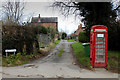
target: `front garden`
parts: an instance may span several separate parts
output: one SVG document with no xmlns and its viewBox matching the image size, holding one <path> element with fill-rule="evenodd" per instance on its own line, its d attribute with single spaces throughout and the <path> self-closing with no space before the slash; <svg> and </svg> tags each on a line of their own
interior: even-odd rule
<svg viewBox="0 0 120 80">
<path fill-rule="evenodd" d="M 55 47 L 60 41 L 61 40 L 56 40 L 55 42 L 50 44 L 48 47 L 48 51 L 44 50 L 45 49 L 40 49 L 39 51 L 35 53 L 27 54 L 23 52 L 22 53 L 20 52 L 16 54 L 17 55 L 12 54 L 6 57 L 7 56 L 3 56 L 2 59 L 2 66 L 10 67 L 17 66 L 21 65 L 26 64 L 34 60 L 36 60 L 45 56 L 46 56 L 51 49 L 55 48 Z M 51 44 L 52 44 L 52 45 L 51 46 Z"/>
<path fill-rule="evenodd" d="M 51 49 L 55 48 L 55 46 L 61 41 L 59 40 L 55 41 L 54 39 L 55 39 L 54 37 L 57 32 L 55 29 L 51 28 L 45 28 L 44 26 L 40 26 L 24 25 L 11 25 L 3 24 L 2 29 L 3 27 L 2 35 L 3 33 L 2 38 L 2 65 L 5 66 L 15 66 L 24 64 L 28 63 L 33 60 L 40 58 L 46 55 L 47 55 L 47 54 Z M 16 55 L 12 54 L 14 53 L 9 53 L 7 57 L 6 54 L 5 50 L 7 49 L 16 49 L 17 51 L 16 50 Z M 41 34 L 48 35 L 50 36 L 46 38 L 46 40 L 46 41 L 42 39 Z M 44 49 L 41 49 L 41 44 L 38 43 L 40 43 L 44 44 L 45 41 L 47 44 L 47 46 L 44 46 Z M 44 50 L 48 49 L 47 50 L 47 51 Z M 49 37 L 49 40 L 47 40 L 48 39 Z"/>
<path fill-rule="evenodd" d="M 71 45 L 73 49 L 75 55 L 78 63 L 83 67 L 88 69 L 93 70 L 93 68 L 91 66 L 90 62 L 89 57 L 87 57 L 85 56 L 83 47 L 81 42 L 74 42 L 76 43 L 72 43 Z M 108 51 L 108 53 L 107 57 L 108 55 L 107 59 L 108 59 L 107 63 L 107 67 L 105 69 L 112 72 L 118 72 L 119 74 L 120 70 L 120 66 L 119 68 L 120 61 L 119 63 L 120 52 L 118 51 Z"/>
</svg>

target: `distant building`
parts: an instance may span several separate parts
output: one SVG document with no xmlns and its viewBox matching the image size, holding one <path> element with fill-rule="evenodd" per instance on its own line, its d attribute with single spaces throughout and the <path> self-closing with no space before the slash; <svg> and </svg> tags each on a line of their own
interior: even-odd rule
<svg viewBox="0 0 120 80">
<path fill-rule="evenodd" d="M 84 32 L 85 31 L 85 27 L 84 26 L 83 28 L 81 23 L 78 27 L 78 29 L 73 33 L 71 34 L 75 37 L 73 38 L 77 40 L 75 41 L 78 41 L 78 37 L 80 32 Z"/>
<path fill-rule="evenodd" d="M 47 28 L 49 28 L 47 27 L 53 28 L 57 30 L 58 30 L 58 18 L 56 17 L 40 17 L 40 13 L 38 17 L 32 17 L 31 24 L 36 26 L 39 25 L 43 26 Z"/>
</svg>

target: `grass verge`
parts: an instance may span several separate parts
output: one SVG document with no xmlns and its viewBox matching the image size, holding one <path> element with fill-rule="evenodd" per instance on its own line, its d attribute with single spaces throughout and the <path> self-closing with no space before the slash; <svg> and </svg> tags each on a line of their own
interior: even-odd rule
<svg viewBox="0 0 120 80">
<path fill-rule="evenodd" d="M 64 52 L 63 49 L 61 49 L 58 54 L 59 57 L 61 57 L 63 52 Z"/>
<path fill-rule="evenodd" d="M 51 48 L 55 48 L 56 46 L 60 41 L 61 40 L 56 40 L 51 47 Z"/>
<path fill-rule="evenodd" d="M 91 69 L 90 65 L 91 66 L 89 59 L 89 57 L 86 57 L 84 54 L 84 50 L 82 44 L 83 43 L 76 42 L 71 44 L 74 52 L 76 56 L 77 61 L 84 67 L 90 69 Z"/>
<path fill-rule="evenodd" d="M 74 42 L 74 40 L 70 39 L 72 40 L 66 40 L 69 42 Z"/>
<path fill-rule="evenodd" d="M 120 66 L 119 68 L 120 63 L 119 59 L 120 55 L 120 51 L 108 51 L 107 59 L 109 59 L 107 61 L 107 65 L 106 69 L 109 71 L 113 72 L 117 72 L 120 73 Z M 82 43 L 76 42 L 77 43 L 72 43 L 73 50 L 76 55 L 77 61 L 85 67 L 89 68 L 90 69 L 91 69 L 90 65 L 91 66 L 89 59 L 89 57 L 87 57 L 84 55 L 84 51 L 83 48 Z"/>
<path fill-rule="evenodd" d="M 120 51 L 108 51 L 108 58 L 107 65 L 106 69 L 109 71 L 116 72 L 120 73 L 120 68 L 119 64 L 120 64 L 119 60 L 120 56 Z"/>
<path fill-rule="evenodd" d="M 20 53 L 18 53 L 15 55 L 13 54 L 7 57 L 3 56 L 2 59 L 2 66 L 11 67 L 17 66 L 29 63 L 31 61 L 39 58 L 42 57 L 42 54 L 36 53 L 28 55 L 24 55 Z"/>
</svg>

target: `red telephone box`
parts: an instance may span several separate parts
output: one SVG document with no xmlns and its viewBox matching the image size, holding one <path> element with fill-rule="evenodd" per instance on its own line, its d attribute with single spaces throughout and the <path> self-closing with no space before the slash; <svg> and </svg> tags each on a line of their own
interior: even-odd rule
<svg viewBox="0 0 120 80">
<path fill-rule="evenodd" d="M 96 25 L 91 27 L 90 38 L 90 62 L 93 67 L 106 67 L 107 65 L 107 40 L 108 34 L 107 27 L 100 25 Z"/>
</svg>

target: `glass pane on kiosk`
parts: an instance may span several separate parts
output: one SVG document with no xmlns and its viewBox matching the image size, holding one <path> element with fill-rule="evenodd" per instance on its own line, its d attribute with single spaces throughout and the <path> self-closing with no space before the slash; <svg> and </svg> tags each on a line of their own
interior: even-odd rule
<svg viewBox="0 0 120 80">
<path fill-rule="evenodd" d="M 95 54 L 95 62 L 99 63 L 100 61 L 101 63 L 105 62 L 105 40 L 104 35 L 100 35 L 98 36 L 98 34 L 96 36 L 96 41 Z M 101 37 L 99 37 L 99 36 L 103 36 Z"/>
</svg>

